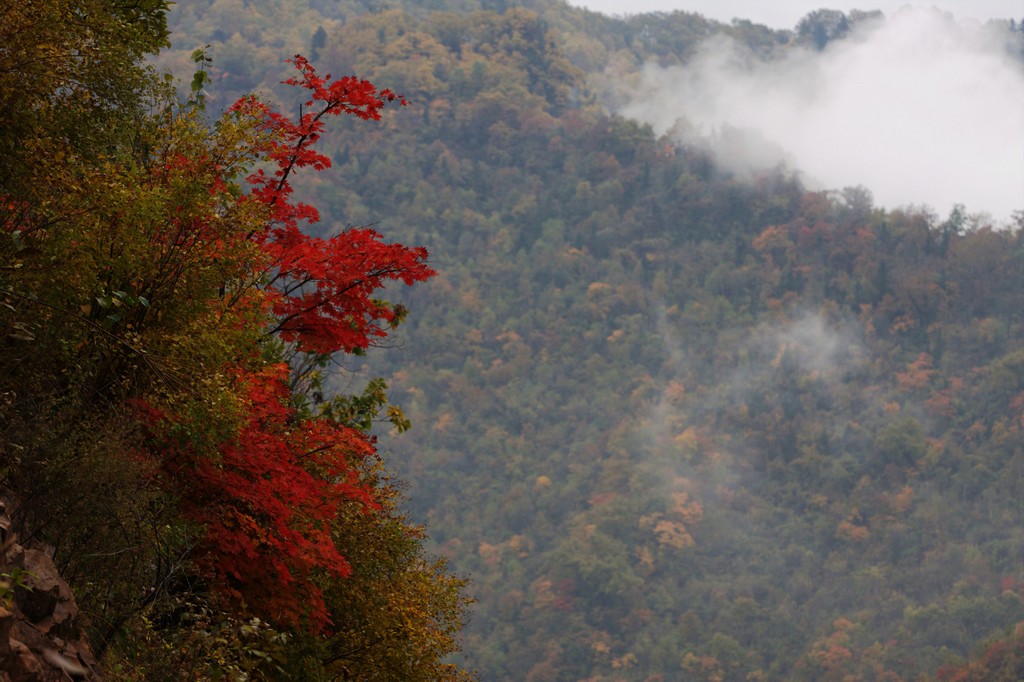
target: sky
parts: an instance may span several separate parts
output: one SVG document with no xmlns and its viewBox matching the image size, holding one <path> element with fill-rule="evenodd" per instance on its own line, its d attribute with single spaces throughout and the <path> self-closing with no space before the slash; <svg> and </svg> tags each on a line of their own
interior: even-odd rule
<svg viewBox="0 0 1024 682">
<path fill-rule="evenodd" d="M 648 64 L 620 113 L 652 125 L 658 133 L 672 132 L 680 142 L 707 146 L 724 166 L 739 173 L 774 167 L 780 163 L 798 171 L 809 188 L 827 190 L 861 186 L 872 192 L 875 205 L 887 208 L 927 206 L 944 218 L 956 204 L 963 204 L 969 213 L 989 213 L 1000 225 L 1024 207 L 1024 61 L 1012 57 L 1004 41 L 1009 32 L 923 7 L 906 7 L 888 12 L 886 21 L 861 23 L 848 38 L 831 42 L 823 52 L 793 48 L 783 59 L 769 63 L 750 59 L 741 47 L 724 38 L 709 39 L 685 67 Z"/>
<path fill-rule="evenodd" d="M 879 9 L 887 15 L 908 4 L 935 7 L 959 17 L 983 20 L 991 18 L 1024 18 L 1024 0 L 927 0 L 919 1 L 897 0 L 628 0 L 569 0 L 569 4 L 608 14 L 632 14 L 651 11 L 668 11 L 679 10 L 699 13 L 708 18 L 728 22 L 735 17 L 743 18 L 778 29 L 792 29 L 803 16 L 816 9 L 826 8 L 847 11 L 854 9 L 868 10 Z"/>
</svg>

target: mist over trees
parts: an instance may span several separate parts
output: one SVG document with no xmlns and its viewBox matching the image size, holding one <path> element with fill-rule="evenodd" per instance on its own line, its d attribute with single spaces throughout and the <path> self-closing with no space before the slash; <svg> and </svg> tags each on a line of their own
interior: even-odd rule
<svg viewBox="0 0 1024 682">
<path fill-rule="evenodd" d="M 55 546 L 93 630 L 110 640 L 108 678 L 140 680 L 187 651 L 199 679 L 216 671 L 252 679 L 457 679 L 472 670 L 483 680 L 1019 680 L 1024 592 L 1024 212 L 992 218 L 992 208 L 949 195 L 952 210 L 875 202 L 881 186 L 811 187 L 799 166 L 776 163 L 741 169 L 724 162 L 721 149 L 626 109 L 653 69 L 691 69 L 727 39 L 754 70 L 845 50 L 863 27 L 896 20 L 868 12 L 814 11 L 788 32 L 740 21 L 723 24 L 686 12 L 610 18 L 554 2 L 216 2 L 184 3 L 132 26 L 126 46 L 73 77 L 94 87 L 65 90 L 62 73 L 37 89 L 7 88 L 2 142 L 5 312 L 3 485 L 24 500 L 24 527 Z M 217 327 L 219 287 L 241 287 L 253 258 L 274 258 L 284 283 L 327 279 L 343 299 L 350 290 L 312 255 L 333 247 L 372 271 L 365 258 L 389 249 L 416 287 L 387 288 L 387 304 L 370 293 L 332 319 L 287 326 L 304 308 L 255 285 L 249 307 L 233 308 L 250 326 Z M 342 116 L 316 132 L 318 156 L 300 165 L 304 117 L 321 111 L 280 83 L 297 72 L 283 57 L 316 56 L 307 78 L 358 76 L 404 97 L 409 106 L 381 108 L 379 121 Z M 196 241 L 201 249 L 166 304 L 132 284 L 162 242 L 136 226 L 172 224 L 182 212 L 235 236 L 235 242 Z M 284 495 L 303 472 L 339 493 L 329 522 L 307 494 Z M 185 80 L 180 104 L 137 64 L 166 39 L 171 43 L 153 62 Z M 1009 18 L 988 28 L 1019 70 L 1024 35 Z M 330 444 L 339 455 L 281 476 L 278 464 Z M 261 565 L 282 558 L 294 584 L 287 590 L 268 585 Z M 140 604 L 136 590 L 153 582 L 148 563 L 168 568 L 157 599 Z M 253 180 L 202 160 L 247 149 L 236 161 Z M 252 506 L 271 498 L 304 523 L 271 524 L 281 511 Z M 745 154 L 753 138 L 740 128 L 717 132 Z M 651 91 L 651 116 L 680 117 Z M 238 538 L 251 540 L 262 561 L 246 563 Z M 40 19 L 38 43 L 66 34 Z M 249 92 L 259 99 L 207 125 Z M 292 194 L 266 178 L 285 167 Z M 266 229 L 271 250 L 241 237 Z M 370 325 L 348 337 L 354 309 Z M 209 462 L 245 473 L 251 489 Z M 307 546 L 289 555 L 290 531 Z"/>
<path fill-rule="evenodd" d="M 645 63 L 640 83 L 624 88 L 629 94 L 618 110 L 690 145 L 704 145 L 713 152 L 719 165 L 738 173 L 769 169 L 781 163 L 799 171 L 806 187 L 819 190 L 855 186 L 871 187 L 877 205 L 888 210 L 909 204 L 929 205 L 943 216 L 959 203 L 990 212 L 998 223 L 1007 221 L 1024 200 L 1024 158 L 1017 151 L 1024 147 L 1024 133 L 1019 114 L 1024 108 L 1024 76 L 1021 71 L 1019 34 L 1004 23 L 979 24 L 962 21 L 933 9 L 906 7 L 887 19 L 875 14 L 851 12 L 849 17 L 838 11 L 813 12 L 802 20 L 785 53 L 772 60 L 753 59 L 746 43 L 721 35 L 705 40 L 685 64 Z M 818 49 L 812 33 L 828 35 L 840 30 L 842 39 L 830 38 Z M 982 167 L 999 168 L 994 177 L 982 178 L 975 171 Z"/>
</svg>

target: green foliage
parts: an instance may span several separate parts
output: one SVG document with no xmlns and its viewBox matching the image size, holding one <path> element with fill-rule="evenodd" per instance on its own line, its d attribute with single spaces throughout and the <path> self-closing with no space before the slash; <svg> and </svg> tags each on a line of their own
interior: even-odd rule
<svg viewBox="0 0 1024 682">
<path fill-rule="evenodd" d="M 724 27 L 684 13 L 616 21 L 561 7 L 537 6 L 537 17 L 550 31 L 541 41 L 524 11 L 420 15 L 417 8 L 353 15 L 328 33 L 322 59 L 403 85 L 415 116 L 382 120 L 382 128 L 336 141 L 337 185 L 321 188 L 327 201 L 354 221 L 377 215 L 383 228 L 431 247 L 440 277 L 402 300 L 419 314 L 400 329 L 407 352 L 390 351 L 360 364 L 367 377 L 380 374 L 413 423 L 409 441 L 382 436 L 412 482 L 411 515 L 429 521 L 434 541 L 461 573 L 472 573 L 477 601 L 465 641 L 466 658 L 488 679 L 891 679 L 933 674 L 952 651 L 965 653 L 1021 610 L 1000 596 L 1000 578 L 1020 572 L 1019 450 L 1013 353 L 1019 352 L 1020 230 L 951 231 L 925 212 L 876 210 L 864 188 L 812 194 L 783 172 L 766 173 L 747 184 L 721 171 L 699 150 L 682 148 L 629 121 L 605 115 L 591 101 L 612 94 L 607 79 L 628 78 L 645 56 L 684 63 L 710 32 L 728 32 L 767 57 L 783 53 L 794 35 L 739 23 Z M 345 414 L 372 413 L 373 390 L 345 405 Z M 541 68 L 567 58 L 592 69 L 586 82 L 573 69 Z"/>
<path fill-rule="evenodd" d="M 250 99 L 212 125 L 205 117 L 211 58 L 203 49 L 194 51 L 191 100 L 185 104 L 140 60 L 167 42 L 165 2 L 75 4 L 50 0 L 17 7 L 0 18 L 0 84 L 4 85 L 0 161 L 0 321 L 8 331 L 0 348 L 0 485 L 18 498 L 14 529 L 28 542 L 47 543 L 76 593 L 94 647 L 116 679 L 151 679 L 172 671 L 189 679 L 248 679 L 281 677 L 299 656 L 308 676 L 326 675 L 329 660 L 307 657 L 331 610 L 374 627 L 374 602 L 362 602 L 346 592 L 364 588 L 382 602 L 407 599 L 399 627 L 383 626 L 372 656 L 392 669 L 416 668 L 424 679 L 469 677 L 441 659 L 454 649 L 464 607 L 463 582 L 422 553 L 423 531 L 406 526 L 391 504 L 367 429 L 379 413 L 402 431 L 410 426 L 378 380 L 353 399 L 325 397 L 319 374 L 337 350 L 362 350 L 404 320 L 407 310 L 371 296 L 390 279 L 409 284 L 430 277 L 425 250 L 384 243 L 374 230 L 353 228 L 326 241 L 300 234 L 298 220 L 315 220 L 315 211 L 289 201 L 291 171 L 328 161 L 307 148 L 319 135 L 322 111 L 293 123 Z M 304 83 L 321 103 L 372 120 L 381 104 L 397 97 L 351 78 L 335 86 L 296 58 Z M 358 522 L 397 527 L 376 538 L 332 532 L 333 523 L 356 527 Z M 272 180 L 249 171 L 267 160 L 279 166 Z M 354 631 L 330 640 L 343 650 L 356 642 Z M 336 585 L 356 568 L 362 577 L 348 586 Z M 319 334 L 324 343 L 308 350 L 303 346 Z"/>
<path fill-rule="evenodd" d="M 205 107 L 205 87 L 210 78 L 208 71 L 213 61 L 208 55 L 207 49 L 211 46 L 207 45 L 203 48 L 198 48 L 194 50 L 191 56 L 191 60 L 197 65 L 197 70 L 194 74 L 190 86 L 192 97 L 188 102 L 201 109 Z"/>
<path fill-rule="evenodd" d="M 27 582 L 33 577 L 33 573 L 17 567 L 13 567 L 9 572 L 0 573 L 0 607 L 7 609 L 12 609 L 17 589 L 28 590 L 33 589 Z"/>
<path fill-rule="evenodd" d="M 335 631 L 329 637 L 316 639 L 299 635 L 290 647 L 284 670 L 292 679 L 315 680 L 351 679 L 372 680 L 469 680 L 474 678 L 445 658 L 460 649 L 457 637 L 461 624 L 460 614 L 472 601 L 461 594 L 467 582 L 451 575 L 444 559 L 430 559 L 423 553 L 424 528 L 410 524 L 397 508 L 401 498 L 381 465 L 372 466 L 366 473 L 380 486 L 382 511 L 372 515 L 353 505 L 344 508 L 335 529 L 337 544 L 348 548 L 354 572 L 345 582 L 329 586 L 327 598 Z"/>
<path fill-rule="evenodd" d="M 257 617 L 241 618 L 238 614 L 228 613 L 194 595 L 182 596 L 161 604 L 161 608 L 139 617 L 129 627 L 134 636 L 120 645 L 119 658 L 111 667 L 109 678 L 121 682 L 151 680 L 154 675 L 174 671 L 180 679 L 207 679 L 240 682 L 255 679 L 279 679 L 285 674 L 282 666 L 287 659 L 291 638 L 287 633 L 279 632 Z"/>
<path fill-rule="evenodd" d="M 1004 637 L 1024 615 L 1020 599 L 1024 482 L 1021 440 L 1024 260 L 1022 224 L 997 227 L 957 209 L 945 222 L 924 210 L 878 210 L 864 187 L 812 193 L 780 169 L 743 181 L 718 169 L 708 155 L 601 110 L 647 59 L 684 64 L 709 36 L 729 35 L 763 59 L 836 40 L 866 13 L 813 12 L 791 33 L 737 21 L 725 26 L 685 12 L 612 19 L 545 0 L 499 12 L 471 0 L 375 6 L 344 0 L 332 3 L 181 4 L 169 18 L 180 46 L 159 58 L 184 78 L 195 78 L 194 46 L 208 44 L 217 69 L 200 69 L 209 109 L 258 89 L 284 100 L 272 63 L 314 45 L 330 70 L 378 79 L 409 96 L 411 111 L 323 136 L 335 166 L 330 180 L 310 178 L 304 190 L 331 218 L 317 228 L 325 237 L 369 220 L 400 241 L 428 245 L 441 276 L 393 304 L 417 311 L 400 329 L 401 348 L 346 360 L 365 390 L 332 398 L 330 387 L 352 385 L 325 356 L 293 357 L 286 344 L 265 343 L 263 362 L 293 361 L 291 410 L 369 432 L 382 420 L 406 436 L 378 435 L 413 486 L 403 506 L 378 470 L 360 471 L 381 490 L 380 515 L 343 505 L 333 532 L 354 567 L 348 582 L 322 584 L 335 632 L 325 639 L 292 633 L 282 650 L 242 632 L 252 614 L 210 615 L 201 631 L 158 617 L 175 609 L 173 597 L 126 621 L 136 638 L 118 645 L 127 675 L 181 663 L 181 651 L 198 650 L 196 668 L 311 679 L 459 679 L 443 656 L 457 651 L 463 583 L 423 552 L 423 531 L 400 512 L 430 522 L 432 542 L 459 574 L 472 574 L 476 604 L 461 646 L 483 679 L 895 680 L 928 677 L 991 640 L 990 668 L 1013 676 L 1017 640 Z M 245 403 L 212 404 L 231 383 L 216 371 L 241 333 L 213 317 L 193 318 L 195 293 L 234 280 L 218 260 L 175 282 L 183 295 L 161 300 L 132 283 L 121 264 L 144 259 L 148 244 L 137 236 L 142 215 L 165 216 L 160 194 L 204 186 L 186 178 L 143 192 L 129 165 L 118 174 L 65 172 L 68 149 L 194 149 L 204 126 L 189 119 L 177 122 L 168 147 L 153 124 L 89 128 L 72 140 L 67 120 L 48 144 L 45 163 L 6 165 L 11 188 L 67 188 L 65 207 L 111 183 L 115 191 L 97 201 L 93 234 L 117 227 L 95 252 L 69 259 L 64 282 L 89 309 L 71 308 L 44 284 L 47 270 L 17 207 L 0 207 L 5 233 L 3 370 L 9 374 L 4 455 L 61 462 L 45 483 L 67 491 L 36 516 L 70 524 L 93 498 L 71 506 L 76 456 L 110 473 L 133 434 L 78 417 L 134 386 L 153 385 L 152 368 L 191 387 L 186 440 L 202 444 L 237 430 Z M 167 562 L 190 548 L 197 533 L 154 502 L 140 462 L 108 504 L 146 522 L 95 533 L 106 553 L 147 541 L 131 560 Z M 34 439 L 15 402 L 30 398 L 52 426 Z M 225 156 L 248 134 L 241 122 L 223 122 L 216 133 Z M 76 370 L 69 379 L 34 360 L 40 347 Z M 984 665 L 973 658 L 947 679 L 986 679 Z M 127 317 L 141 318 L 163 335 L 140 338 Z M 12 132 L 37 125 L 8 113 Z M 129 578 L 109 594 L 129 594 Z"/>
</svg>

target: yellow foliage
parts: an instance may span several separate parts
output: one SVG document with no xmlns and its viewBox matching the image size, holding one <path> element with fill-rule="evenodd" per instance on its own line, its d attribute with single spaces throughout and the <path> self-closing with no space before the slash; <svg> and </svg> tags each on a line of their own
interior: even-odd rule
<svg viewBox="0 0 1024 682">
<path fill-rule="evenodd" d="M 481 301 L 479 293 L 474 290 L 464 290 L 460 296 L 460 301 L 463 308 L 474 311 L 479 309 L 481 305 Z"/>
<path fill-rule="evenodd" d="M 512 330 L 509 330 L 496 335 L 495 339 L 501 342 L 511 344 L 522 342 L 522 337 L 516 332 Z"/>
<path fill-rule="evenodd" d="M 654 529 L 654 533 L 660 544 L 678 549 L 683 549 L 695 545 L 694 540 L 683 524 L 664 519 L 655 524 Z"/>
<path fill-rule="evenodd" d="M 615 669 L 624 669 L 632 667 L 636 665 L 638 661 L 637 657 L 631 653 L 627 653 L 623 656 L 612 660 L 612 667 Z"/>
<path fill-rule="evenodd" d="M 844 617 L 840 617 L 833 621 L 833 626 L 837 632 L 842 632 L 844 633 L 852 629 L 854 626 L 853 622 L 848 619 Z"/>
<path fill-rule="evenodd" d="M 684 492 L 672 492 L 673 504 L 670 513 L 677 516 L 686 524 L 693 524 L 699 522 L 702 517 L 703 512 L 702 505 L 696 501 L 689 501 L 688 493 Z"/>
<path fill-rule="evenodd" d="M 683 658 L 682 663 L 684 670 L 694 676 L 692 679 L 702 680 L 706 682 L 721 682 L 725 679 L 723 669 L 721 664 L 715 657 L 708 655 L 697 656 L 691 652 L 686 654 Z"/>
<path fill-rule="evenodd" d="M 836 535 L 839 538 L 857 542 L 862 541 L 868 538 L 870 534 L 868 528 L 856 525 L 848 520 L 844 520 L 837 526 Z"/>
<path fill-rule="evenodd" d="M 911 507 L 914 496 L 914 491 L 909 485 L 905 485 L 897 494 L 890 496 L 889 503 L 891 508 L 894 513 L 904 513 Z"/>
<path fill-rule="evenodd" d="M 695 451 L 698 441 L 698 437 L 696 431 L 693 427 L 689 427 L 674 438 L 674 442 L 681 446 L 685 451 L 690 452 Z"/>
<path fill-rule="evenodd" d="M 891 326 L 891 332 L 898 333 L 909 331 L 915 328 L 917 325 L 915 318 L 911 315 L 903 315 L 896 319 Z"/>
<path fill-rule="evenodd" d="M 453 420 L 453 416 L 449 411 L 441 414 L 432 426 L 433 430 L 439 433 L 444 433 Z"/>
<path fill-rule="evenodd" d="M 534 582 L 531 586 L 534 593 L 534 607 L 540 609 L 552 607 L 556 601 L 556 597 L 553 591 L 553 581 L 545 579 L 541 579 Z"/>
<path fill-rule="evenodd" d="M 480 557 L 484 560 L 485 563 L 491 564 L 497 562 L 500 557 L 501 545 L 496 545 L 481 541 L 478 549 Z"/>
<path fill-rule="evenodd" d="M 646 546 L 644 546 L 639 549 L 637 553 L 640 565 L 648 569 L 654 569 L 654 556 L 651 550 Z"/>
<path fill-rule="evenodd" d="M 529 554 L 529 543 L 526 537 L 521 534 L 515 534 L 506 543 L 509 548 L 516 552 L 520 558 L 526 558 Z"/>
<path fill-rule="evenodd" d="M 685 396 L 685 388 L 683 384 L 676 380 L 672 380 L 667 386 L 664 392 L 665 399 L 671 403 L 677 403 Z"/>
<path fill-rule="evenodd" d="M 794 246 L 788 235 L 786 228 L 781 226 L 773 226 L 767 228 L 751 242 L 754 248 L 770 263 L 780 263 L 785 261 L 792 253 Z"/>
</svg>

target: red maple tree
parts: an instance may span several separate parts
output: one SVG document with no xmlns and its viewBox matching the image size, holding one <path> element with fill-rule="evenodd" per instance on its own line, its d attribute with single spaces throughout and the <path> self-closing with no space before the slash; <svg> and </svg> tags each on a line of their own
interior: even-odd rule
<svg viewBox="0 0 1024 682">
<path fill-rule="evenodd" d="M 233 365 L 222 369 L 243 408 L 237 433 L 212 447 L 199 447 L 176 433 L 189 432 L 189 416 L 141 402 L 140 413 L 151 429 L 168 485 L 180 495 L 183 514 L 204 528 L 196 563 L 219 592 L 282 624 L 322 631 L 330 625 L 318 578 L 344 579 L 352 570 L 331 534 L 341 504 L 358 504 L 368 514 L 377 508 L 374 489 L 362 481 L 359 462 L 375 454 L 375 440 L 365 431 L 327 417 L 304 414 L 294 407 L 288 364 L 265 361 L 265 348 L 258 342 Z M 377 120 L 385 103 L 405 100 L 362 79 L 322 76 L 300 55 L 291 60 L 300 74 L 285 83 L 305 89 L 309 97 L 297 122 L 285 117 L 251 96 L 238 101 L 227 114 L 249 122 L 257 131 L 256 160 L 270 165 L 249 174 L 239 205 L 253 202 L 266 218 L 243 234 L 210 234 L 208 229 L 189 230 L 197 240 L 208 242 L 209 253 L 224 259 L 226 241 L 255 244 L 259 257 L 251 260 L 249 280 L 259 283 L 228 296 L 211 292 L 211 305 L 265 309 L 266 337 L 279 337 L 294 353 L 320 356 L 362 350 L 384 335 L 403 309 L 373 296 L 390 281 L 410 285 L 433 276 L 425 249 L 385 243 L 377 230 L 354 227 L 326 240 L 304 234 L 302 225 L 319 220 L 316 208 L 293 200 L 291 179 L 296 168 L 327 169 L 331 160 L 314 149 L 328 116 L 346 114 Z M 210 180 L 210 193 L 224 193 L 230 179 L 215 172 Z M 216 224 L 200 218 L 195 224 Z"/>
</svg>

